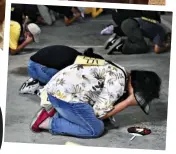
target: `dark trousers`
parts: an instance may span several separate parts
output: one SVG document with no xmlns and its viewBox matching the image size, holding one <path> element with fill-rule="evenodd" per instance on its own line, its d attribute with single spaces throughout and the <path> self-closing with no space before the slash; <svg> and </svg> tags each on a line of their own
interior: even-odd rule
<svg viewBox="0 0 176 154">
<path fill-rule="evenodd" d="M 112 13 L 112 18 L 115 23 L 116 23 L 117 27 L 114 28 L 114 33 L 115 33 L 119 36 L 125 36 L 125 35 L 122 30 L 121 27 L 122 22 L 127 19 L 129 18 L 140 17 L 141 17 L 141 11 L 131 10 L 121 10 L 123 9 L 117 11 L 119 12 L 116 12 L 115 9 Z"/>
<path fill-rule="evenodd" d="M 38 10 L 37 5 L 31 5 L 28 4 L 24 5 L 24 12 L 25 10 L 24 14 L 27 16 L 28 16 L 32 23 L 35 23 L 37 20 L 37 16 Z"/>
<path fill-rule="evenodd" d="M 138 22 L 133 19 L 127 19 L 122 23 L 121 28 L 122 30 L 127 37 L 127 39 L 126 39 L 122 49 L 122 53 L 125 54 L 138 54 L 145 53 L 149 51 L 149 48 L 145 40 L 141 29 L 140 30 L 140 26 Z"/>
</svg>

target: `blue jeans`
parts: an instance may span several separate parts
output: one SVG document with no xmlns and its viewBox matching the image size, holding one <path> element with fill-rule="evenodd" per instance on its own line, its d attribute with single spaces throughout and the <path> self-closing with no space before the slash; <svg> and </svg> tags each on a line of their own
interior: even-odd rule
<svg viewBox="0 0 176 154">
<path fill-rule="evenodd" d="M 33 61 L 31 60 L 29 60 L 28 67 L 28 72 L 30 77 L 34 79 L 36 79 L 43 83 L 44 84 L 48 83 L 51 78 L 58 72 L 58 70 L 51 68 L 49 68 Z"/>
<path fill-rule="evenodd" d="M 104 131 L 104 123 L 95 116 L 93 109 L 89 104 L 85 103 L 68 103 L 64 101 L 58 99 L 50 95 L 48 97 L 52 105 L 57 111 L 57 112 L 54 116 L 50 121 L 50 132 L 53 134 L 58 135 L 56 134 L 69 135 L 84 138 L 93 138 L 98 137 L 102 135 Z"/>
</svg>

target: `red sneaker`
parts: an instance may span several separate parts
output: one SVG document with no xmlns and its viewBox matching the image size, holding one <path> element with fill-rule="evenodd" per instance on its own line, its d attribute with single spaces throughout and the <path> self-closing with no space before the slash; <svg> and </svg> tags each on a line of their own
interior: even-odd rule
<svg viewBox="0 0 176 154">
<path fill-rule="evenodd" d="M 41 132 L 41 129 L 39 127 L 40 124 L 48 118 L 50 117 L 48 113 L 45 109 L 46 108 L 41 108 L 37 113 L 37 114 L 34 118 L 30 126 L 31 130 L 35 132 Z"/>
<path fill-rule="evenodd" d="M 49 111 L 47 110 L 49 116 L 52 117 L 54 116 L 56 112 L 55 108 L 52 107 Z"/>
</svg>

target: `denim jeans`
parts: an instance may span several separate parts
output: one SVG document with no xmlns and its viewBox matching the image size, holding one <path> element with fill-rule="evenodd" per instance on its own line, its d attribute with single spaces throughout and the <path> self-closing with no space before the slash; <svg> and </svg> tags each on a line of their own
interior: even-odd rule
<svg viewBox="0 0 176 154">
<path fill-rule="evenodd" d="M 102 135 L 104 131 L 104 123 L 95 116 L 93 109 L 89 104 L 85 103 L 68 103 L 64 101 L 58 99 L 50 95 L 48 97 L 52 105 L 57 111 L 57 112 L 54 116 L 50 121 L 50 132 L 53 134 L 58 135 L 56 134 L 69 135 L 74 136 L 82 138 L 94 138 L 98 137 Z"/>
<path fill-rule="evenodd" d="M 34 79 L 36 79 L 43 83 L 44 84 L 48 83 L 51 78 L 58 72 L 58 70 L 51 68 L 49 68 L 33 61 L 31 60 L 29 60 L 28 67 L 28 72 L 30 77 Z"/>
</svg>

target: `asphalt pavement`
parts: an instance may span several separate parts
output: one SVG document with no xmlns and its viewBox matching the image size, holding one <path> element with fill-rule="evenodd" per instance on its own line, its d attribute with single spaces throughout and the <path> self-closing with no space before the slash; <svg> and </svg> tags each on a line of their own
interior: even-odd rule
<svg viewBox="0 0 176 154">
<path fill-rule="evenodd" d="M 112 23 L 110 15 L 106 15 L 93 19 L 88 19 L 85 21 L 80 23 L 76 23 L 71 26 L 66 27 L 62 20 L 58 20 L 53 26 L 41 26 L 42 31 L 40 43 L 30 45 L 22 54 L 15 56 L 9 56 L 8 80 L 6 114 L 5 142 L 35 143 L 46 144 L 64 144 L 68 141 L 87 146 L 106 147 L 128 148 L 143 149 L 164 150 L 166 141 L 167 116 L 168 94 L 169 78 L 170 52 L 158 55 L 153 52 L 139 55 L 123 55 L 119 54 L 111 55 L 107 55 L 103 47 L 104 42 L 108 39 L 109 36 L 101 36 L 100 32 L 107 24 Z M 62 136 L 59 135 L 55 136 L 45 132 L 37 134 L 32 132 L 29 128 L 32 119 L 36 112 L 40 107 L 40 100 L 37 96 L 25 95 L 19 95 L 18 91 L 23 82 L 28 79 L 27 70 L 27 64 L 29 57 L 42 47 L 57 44 L 62 44 L 74 47 L 81 52 L 88 47 L 94 47 L 95 51 L 99 53 L 107 59 L 111 60 L 123 66 L 128 70 L 134 69 L 138 69 L 155 71 L 160 76 L 162 80 L 161 95 L 159 100 L 153 101 L 150 115 L 146 116 L 139 107 L 131 107 L 120 113 L 115 117 L 119 127 L 118 129 L 109 129 L 105 135 L 97 139 L 80 139 L 72 137 Z M 152 130 L 152 134 L 142 137 L 137 137 L 132 141 L 130 141 L 131 135 L 127 133 L 127 128 L 132 126 L 141 126 L 149 128 Z"/>
</svg>

